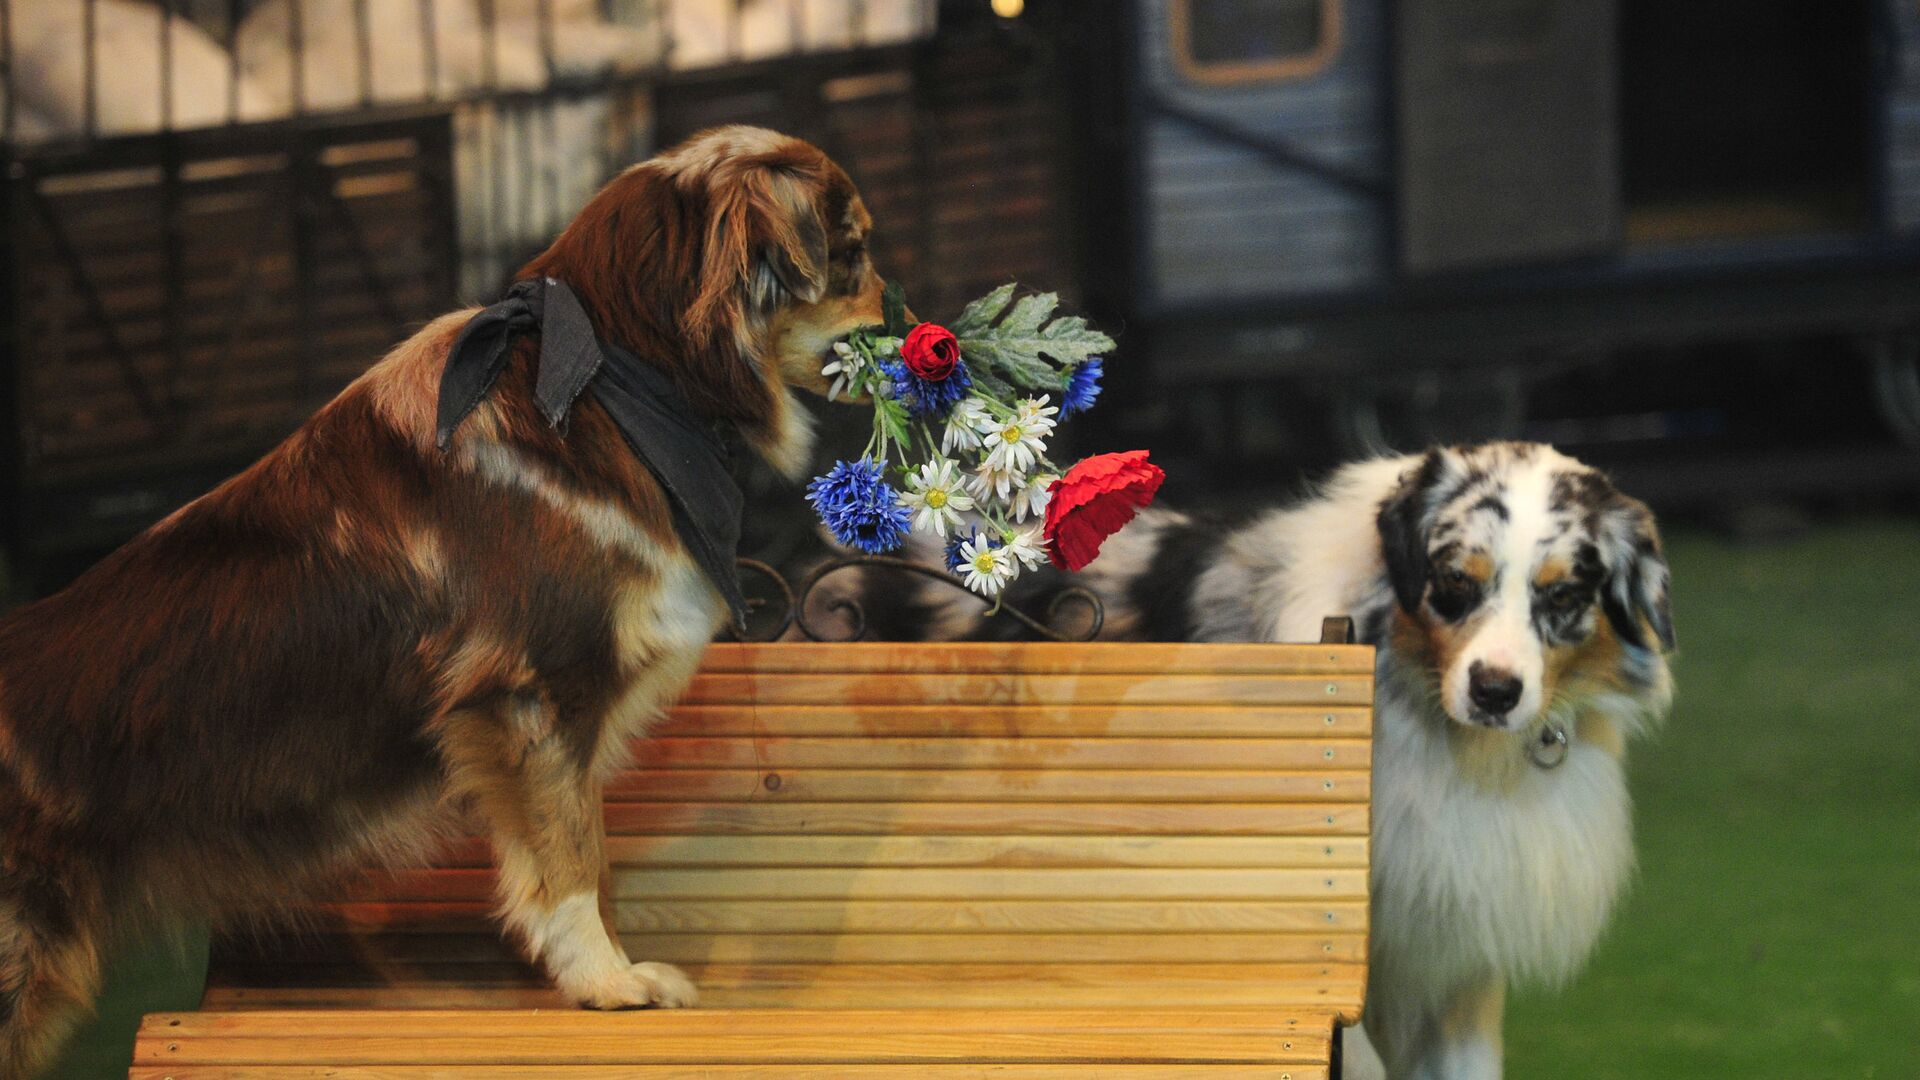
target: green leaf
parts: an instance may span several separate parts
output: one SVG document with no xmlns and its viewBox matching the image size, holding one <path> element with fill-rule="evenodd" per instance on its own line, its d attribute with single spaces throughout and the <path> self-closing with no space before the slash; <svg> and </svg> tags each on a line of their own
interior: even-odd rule
<svg viewBox="0 0 1920 1080">
<path fill-rule="evenodd" d="M 958 337 L 963 337 L 983 331 L 1004 311 L 1012 298 L 1017 285 L 1009 282 L 983 297 L 969 304 L 956 319 L 947 324 L 947 328 Z"/>
<path fill-rule="evenodd" d="M 903 287 L 896 281 L 887 283 L 883 291 L 883 323 L 885 335 L 895 337 L 903 337 L 909 328 L 906 318 L 906 307 Z"/>
<path fill-rule="evenodd" d="M 1092 357 L 1113 350 L 1114 339 L 1089 327 L 1084 317 L 1075 316 L 1052 317 L 1058 306 L 1057 293 L 1039 293 L 1022 298 L 1008 307 L 1013 286 L 1005 286 L 969 307 L 951 327 L 959 339 L 962 352 L 976 381 L 992 377 L 998 387 L 1011 386 L 1027 392 L 1058 392 L 1066 387 L 1072 368 Z M 982 383 L 983 391 L 995 397 L 1007 396 L 1006 391 Z"/>
<path fill-rule="evenodd" d="M 1078 316 L 1063 316 L 1048 326 L 1043 334 L 1044 337 L 1055 338 L 1065 338 L 1089 332 L 1089 328 L 1085 318 Z"/>
<path fill-rule="evenodd" d="M 896 400 L 887 398 L 877 399 L 877 414 L 882 430 L 888 440 L 903 447 L 910 447 L 910 434 L 908 430 L 908 418 L 904 405 Z"/>
<path fill-rule="evenodd" d="M 1038 331 L 1057 306 L 1058 298 L 1056 293 L 1038 293 L 1019 299 L 995 329 L 1003 335 L 1024 335 Z"/>
</svg>

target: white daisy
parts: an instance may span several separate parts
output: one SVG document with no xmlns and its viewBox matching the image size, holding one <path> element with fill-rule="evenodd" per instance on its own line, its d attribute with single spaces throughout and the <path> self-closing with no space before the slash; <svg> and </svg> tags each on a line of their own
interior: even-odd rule
<svg viewBox="0 0 1920 1080">
<path fill-rule="evenodd" d="M 1050 486 L 1059 480 L 1059 475 L 1050 473 L 1038 473 L 1029 478 L 1025 484 L 1012 494 L 1010 505 L 1014 521 L 1018 522 L 1044 516 L 1051 497 Z"/>
<path fill-rule="evenodd" d="M 1027 569 L 1034 569 L 1047 560 L 1044 537 L 1041 527 L 1035 526 L 1015 533 L 1000 550 L 1005 554 L 1010 555 Z"/>
<path fill-rule="evenodd" d="M 1059 412 L 1058 408 L 1048 404 L 1050 399 L 1046 394 L 1036 399 L 1023 399 L 1018 405 L 1017 414 L 1021 420 L 1029 426 L 1038 428 L 1041 435 L 1049 433 L 1056 425 L 1054 418 Z"/>
<path fill-rule="evenodd" d="M 985 462 L 988 466 L 1026 472 L 1045 454 L 1045 439 L 1056 425 L 1052 417 L 1058 410 L 1047 405 L 1047 397 L 1036 399 L 1027 399 L 1020 402 L 1013 417 L 1006 419 L 987 417 L 977 424 L 986 453 Z"/>
<path fill-rule="evenodd" d="M 981 445 L 981 439 L 977 428 L 982 419 L 989 415 L 985 406 L 978 398 L 969 396 L 959 403 L 950 411 L 944 427 L 941 450 L 944 455 L 959 451 L 978 449 Z"/>
<path fill-rule="evenodd" d="M 960 511 L 973 510 L 975 502 L 963 489 L 956 464 L 951 459 L 937 458 L 921 466 L 907 477 L 908 491 L 899 495 L 899 503 L 914 511 L 913 528 L 945 538 L 950 526 L 956 527 L 961 523 Z"/>
<path fill-rule="evenodd" d="M 964 575 L 964 582 L 968 588 L 984 596 L 993 597 L 1018 573 L 1017 561 L 1003 548 L 992 547 L 988 537 L 981 536 L 962 543 L 959 551 L 960 568 Z"/>
<path fill-rule="evenodd" d="M 861 358 L 846 342 L 836 342 L 833 346 L 833 359 L 822 367 L 821 374 L 834 379 L 828 391 L 827 397 L 829 401 L 835 400 L 843 393 L 847 392 L 852 381 L 861 366 Z"/>
<path fill-rule="evenodd" d="M 1025 485 L 1026 476 L 1016 469 L 995 467 L 989 462 L 979 466 L 966 479 L 967 489 L 976 501 L 983 504 L 994 501 L 1007 501 Z"/>
</svg>

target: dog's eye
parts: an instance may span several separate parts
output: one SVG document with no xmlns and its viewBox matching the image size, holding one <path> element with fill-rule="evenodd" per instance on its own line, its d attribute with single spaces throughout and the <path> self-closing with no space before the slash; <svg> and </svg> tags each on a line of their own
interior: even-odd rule
<svg viewBox="0 0 1920 1080">
<path fill-rule="evenodd" d="M 1437 571 L 1429 602 L 1435 613 L 1447 620 L 1456 621 L 1477 605 L 1479 583 L 1463 570 L 1455 567 L 1446 567 Z"/>
<path fill-rule="evenodd" d="M 1549 587 L 1545 593 L 1545 599 L 1549 607 L 1554 610 L 1563 612 L 1570 611 L 1582 606 L 1584 599 L 1582 592 L 1579 587 L 1571 584 L 1562 583 Z"/>
</svg>

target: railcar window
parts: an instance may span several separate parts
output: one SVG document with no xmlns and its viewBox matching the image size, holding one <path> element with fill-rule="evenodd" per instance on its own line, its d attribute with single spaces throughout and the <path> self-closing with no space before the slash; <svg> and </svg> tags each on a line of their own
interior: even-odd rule
<svg viewBox="0 0 1920 1080">
<path fill-rule="evenodd" d="M 1176 64 L 1185 76 L 1201 83 L 1224 84 L 1297 78 L 1312 74 L 1325 67 L 1337 49 L 1340 31 L 1340 0 L 1168 0 L 1171 44 Z"/>
<path fill-rule="evenodd" d="M 1651 245 L 1758 235 L 1858 230 L 1872 221 L 1877 132 L 1878 82 L 1888 61 L 1874 52 L 1882 4 L 1865 0 L 1684 0 L 1620 0 L 1621 85 L 1620 102 L 1621 157 L 1629 243 Z"/>
</svg>

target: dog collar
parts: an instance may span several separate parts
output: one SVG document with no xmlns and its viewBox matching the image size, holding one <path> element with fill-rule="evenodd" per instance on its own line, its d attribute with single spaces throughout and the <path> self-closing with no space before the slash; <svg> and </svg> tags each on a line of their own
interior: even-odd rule
<svg viewBox="0 0 1920 1080">
<path fill-rule="evenodd" d="M 1565 726 L 1548 721 L 1527 748 L 1527 756 L 1532 763 L 1543 770 L 1552 770 L 1565 762 L 1570 748 L 1570 738 Z"/>
<path fill-rule="evenodd" d="M 436 432 L 439 449 L 446 451 L 458 426 L 485 397 L 508 362 L 512 339 L 531 332 L 541 337 L 534 397 L 551 426 L 564 432 L 568 412 L 581 393 L 588 390 L 613 419 L 630 448 L 667 491 L 676 533 L 727 603 L 737 631 L 744 632 L 747 609 L 734 569 L 745 498 L 729 469 L 726 445 L 713 425 L 700 421 L 687 400 L 659 370 L 625 349 L 599 341 L 585 309 L 569 286 L 550 277 L 517 282 L 500 301 L 481 310 L 466 324 L 450 350 L 440 383 Z"/>
</svg>

